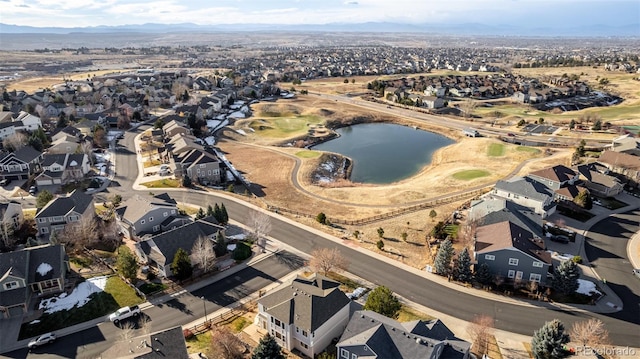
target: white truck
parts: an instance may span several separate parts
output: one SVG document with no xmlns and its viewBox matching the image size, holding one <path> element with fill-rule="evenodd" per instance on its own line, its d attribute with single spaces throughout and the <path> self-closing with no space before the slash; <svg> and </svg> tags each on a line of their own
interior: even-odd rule
<svg viewBox="0 0 640 359">
<path fill-rule="evenodd" d="M 136 305 L 132 306 L 123 307 L 119 309 L 115 312 L 109 315 L 109 320 L 117 324 L 122 320 L 126 319 L 130 317 L 138 317 L 141 312 L 140 308 Z"/>
</svg>

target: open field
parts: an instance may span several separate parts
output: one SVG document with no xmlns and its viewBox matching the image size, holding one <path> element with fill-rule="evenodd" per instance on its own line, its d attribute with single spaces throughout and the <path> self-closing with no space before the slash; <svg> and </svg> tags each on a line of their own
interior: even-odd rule
<svg viewBox="0 0 640 359">
<path fill-rule="evenodd" d="M 301 158 L 316 158 L 320 156 L 321 154 L 321 152 L 309 150 L 305 150 L 303 151 L 299 151 L 295 153 L 295 155 Z"/>
<path fill-rule="evenodd" d="M 490 174 L 488 171 L 476 169 L 477 170 L 468 170 L 457 172 L 452 175 L 452 177 L 458 180 L 468 181 L 471 180 L 478 178 L 489 176 Z"/>
<path fill-rule="evenodd" d="M 501 143 L 494 143 L 490 144 L 487 150 L 487 155 L 490 157 L 499 157 L 504 156 L 505 152 L 505 145 Z"/>
</svg>

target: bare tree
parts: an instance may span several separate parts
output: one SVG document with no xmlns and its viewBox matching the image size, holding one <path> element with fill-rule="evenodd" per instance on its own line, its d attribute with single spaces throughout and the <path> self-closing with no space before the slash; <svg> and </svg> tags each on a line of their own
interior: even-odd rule
<svg viewBox="0 0 640 359">
<path fill-rule="evenodd" d="M 59 242 L 67 245 L 67 249 L 76 252 L 80 251 L 82 247 L 88 246 L 94 243 L 98 237 L 98 224 L 93 216 L 83 216 L 77 221 L 66 225 L 63 231 L 58 233 Z"/>
<path fill-rule="evenodd" d="M 467 333 L 469 334 L 476 349 L 475 352 L 481 356 L 488 353 L 489 345 L 490 338 L 494 335 L 494 322 L 493 318 L 487 315 L 476 315 L 467 328 Z"/>
<path fill-rule="evenodd" d="M 115 219 L 111 218 L 110 220 L 105 221 L 101 221 L 100 226 L 99 224 L 100 230 L 99 229 L 100 236 L 100 240 L 108 246 L 112 248 L 116 248 L 120 242 L 121 238 L 120 237 L 120 229 Z"/>
<path fill-rule="evenodd" d="M 14 151 L 19 149 L 23 147 L 27 144 L 28 140 L 27 136 L 20 132 L 18 132 L 5 138 L 2 143 L 5 148 L 12 148 Z"/>
<path fill-rule="evenodd" d="M 325 275 L 332 271 L 339 272 L 347 269 L 349 264 L 348 260 L 344 257 L 341 254 L 337 248 L 324 248 L 320 249 L 317 249 L 311 252 L 312 258 L 308 261 L 308 266 L 312 268 L 316 272 L 320 272 Z"/>
<path fill-rule="evenodd" d="M 227 327 L 217 326 L 211 329 L 212 339 L 209 351 L 209 357 L 223 359 L 242 359 L 245 348 L 241 340 L 236 336 Z"/>
<path fill-rule="evenodd" d="M 462 229 L 461 234 L 459 238 L 462 239 L 462 242 L 466 248 L 472 249 L 475 241 L 475 237 L 477 229 L 480 224 L 480 220 L 476 219 L 468 219 L 467 223 Z"/>
<path fill-rule="evenodd" d="M 570 336 L 573 341 L 577 342 L 583 346 L 588 346 L 592 348 L 596 348 L 610 344 L 608 331 L 606 330 L 603 322 L 594 318 L 592 318 L 586 321 L 577 322 L 573 325 Z"/>
<path fill-rule="evenodd" d="M 208 272 L 211 268 L 216 256 L 214 251 L 213 244 L 212 240 L 202 236 L 200 236 L 195 242 L 192 248 L 192 257 L 197 265 L 205 272 Z"/>
<path fill-rule="evenodd" d="M 472 113 L 477 106 L 477 102 L 474 100 L 468 98 L 461 102 L 462 103 L 458 106 L 463 113 L 464 118 L 468 118 L 471 117 Z"/>
<path fill-rule="evenodd" d="M 265 242 L 267 237 L 271 231 L 272 227 L 271 222 L 271 217 L 267 214 L 261 211 L 252 211 L 250 215 L 249 222 L 249 226 L 251 231 L 249 234 L 257 243 L 264 251 Z"/>
<path fill-rule="evenodd" d="M 89 141 L 83 141 L 80 146 L 80 151 L 87 156 L 92 166 L 94 163 L 93 148 L 93 144 Z"/>
<path fill-rule="evenodd" d="M 134 338 L 136 329 L 136 326 L 133 322 L 129 321 L 124 321 L 126 322 L 121 322 L 121 330 L 119 334 L 121 341 L 128 341 Z"/>
<path fill-rule="evenodd" d="M 15 244 L 15 239 L 14 235 L 16 227 L 14 223 L 13 218 L 7 219 L 5 217 L 6 213 L 5 209 L 0 212 L 0 238 L 4 248 L 9 249 L 13 249 L 13 245 Z"/>
</svg>

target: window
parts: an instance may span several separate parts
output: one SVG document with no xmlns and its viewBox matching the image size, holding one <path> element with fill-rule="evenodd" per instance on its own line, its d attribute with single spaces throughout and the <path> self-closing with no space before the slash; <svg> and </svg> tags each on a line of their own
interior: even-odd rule
<svg viewBox="0 0 640 359">
<path fill-rule="evenodd" d="M 531 272 L 529 280 L 535 282 L 540 282 L 541 280 L 541 276 L 540 274 L 532 273 Z"/>
<path fill-rule="evenodd" d="M 342 348 L 340 350 L 340 357 L 342 358 L 349 359 L 349 353 L 346 349 Z"/>
<path fill-rule="evenodd" d="M 485 256 L 485 260 L 495 260 L 495 256 L 493 255 L 486 254 Z"/>
<path fill-rule="evenodd" d="M 168 212 L 165 211 L 163 214 L 163 217 L 167 217 L 168 216 Z"/>
<path fill-rule="evenodd" d="M 46 223 L 46 218 L 38 218 L 38 223 Z"/>
<path fill-rule="evenodd" d="M 201 164 L 200 163 L 199 168 L 206 168 L 206 164 Z"/>
<path fill-rule="evenodd" d="M 141 224 L 145 224 L 146 222 L 143 218 L 140 222 Z"/>
<path fill-rule="evenodd" d="M 7 290 L 17 288 L 18 286 L 18 282 L 16 281 L 12 281 L 14 282 L 8 282 L 4 284 L 4 288 Z"/>
<path fill-rule="evenodd" d="M 514 197 L 513 195 L 514 199 L 518 199 L 519 197 L 519 195 L 515 194 L 514 193 Z"/>
<path fill-rule="evenodd" d="M 149 217 L 149 222 L 151 222 L 155 219 L 153 217 Z"/>
<path fill-rule="evenodd" d="M 517 280 L 521 280 L 523 276 L 523 272 L 521 271 L 517 271 L 516 274 L 516 278 Z"/>
<path fill-rule="evenodd" d="M 514 258 L 509 258 L 509 265 L 517 266 L 519 261 L 518 259 Z"/>
<path fill-rule="evenodd" d="M 533 261 L 533 267 L 538 267 L 542 268 L 543 267 L 543 263 L 539 261 L 535 261 L 534 263 Z"/>
<path fill-rule="evenodd" d="M 280 320 L 276 319 L 275 320 L 275 325 L 279 327 L 281 324 Z"/>
<path fill-rule="evenodd" d="M 508 273 L 508 278 L 514 278 L 515 276 L 515 271 L 513 270 L 509 270 Z"/>
<path fill-rule="evenodd" d="M 176 212 L 175 208 L 174 210 L 173 208 L 171 211 L 171 214 L 175 214 Z"/>
<path fill-rule="evenodd" d="M 357 354 L 353 353 L 352 354 L 352 359 L 357 359 L 358 358 Z"/>
<path fill-rule="evenodd" d="M 302 332 L 302 335 L 305 337 L 307 337 L 307 333 L 304 329 Z"/>
<path fill-rule="evenodd" d="M 300 340 L 300 345 L 306 349 L 308 349 L 308 345 L 305 343 L 301 341 Z"/>
<path fill-rule="evenodd" d="M 44 234 L 48 233 L 48 231 L 49 231 L 47 227 L 43 227 L 45 228 L 41 228 L 40 232 Z"/>
<path fill-rule="evenodd" d="M 153 227 L 153 231 L 155 232 L 160 231 L 160 226 L 158 225 L 154 226 Z"/>
</svg>

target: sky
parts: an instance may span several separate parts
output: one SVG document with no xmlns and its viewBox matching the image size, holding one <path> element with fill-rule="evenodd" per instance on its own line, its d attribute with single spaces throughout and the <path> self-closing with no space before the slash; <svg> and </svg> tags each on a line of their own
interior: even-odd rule
<svg viewBox="0 0 640 359">
<path fill-rule="evenodd" d="M 488 25 L 505 25 L 531 27 L 567 27 L 593 25 L 621 26 L 640 23 L 640 1 L 636 0 L 0 0 L 0 23 L 40 27 L 83 27 L 103 25 L 124 25 L 154 23 L 164 24 L 191 23 L 202 25 L 233 24 L 309 24 L 387 22 L 419 24 L 451 24 L 478 23 Z"/>
</svg>

